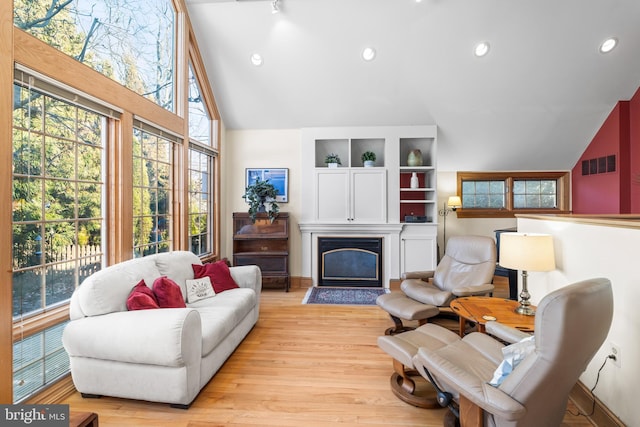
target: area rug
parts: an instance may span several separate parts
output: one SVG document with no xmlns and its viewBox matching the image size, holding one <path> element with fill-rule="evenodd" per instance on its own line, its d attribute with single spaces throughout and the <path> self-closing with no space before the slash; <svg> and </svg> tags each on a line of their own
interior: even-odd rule
<svg viewBox="0 0 640 427">
<path fill-rule="evenodd" d="M 376 305 L 376 297 L 390 291 L 388 289 L 378 288 L 346 288 L 324 287 L 311 287 L 307 292 L 301 304 L 319 304 L 342 305 Z"/>
</svg>

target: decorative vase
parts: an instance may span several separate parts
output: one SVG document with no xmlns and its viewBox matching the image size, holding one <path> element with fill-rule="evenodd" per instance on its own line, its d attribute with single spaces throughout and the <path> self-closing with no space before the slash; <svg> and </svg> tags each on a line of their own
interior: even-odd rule
<svg viewBox="0 0 640 427">
<path fill-rule="evenodd" d="M 338 167 L 338 163 L 327 163 L 327 167 L 332 168 L 336 168 Z"/>
<path fill-rule="evenodd" d="M 410 166 L 422 166 L 423 162 L 421 150 L 417 149 L 414 149 L 409 152 L 407 160 L 407 165 Z"/>
<path fill-rule="evenodd" d="M 413 172 L 410 181 L 410 188 L 415 189 L 417 189 L 419 186 L 419 180 L 417 176 L 416 172 Z"/>
<path fill-rule="evenodd" d="M 374 167 L 375 163 L 373 160 L 368 160 L 364 161 L 364 167 Z"/>
</svg>

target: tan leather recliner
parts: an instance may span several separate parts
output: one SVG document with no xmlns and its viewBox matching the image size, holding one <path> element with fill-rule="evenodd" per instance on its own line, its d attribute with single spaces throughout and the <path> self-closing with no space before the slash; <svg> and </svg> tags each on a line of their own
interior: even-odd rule
<svg viewBox="0 0 640 427">
<path fill-rule="evenodd" d="M 447 307 L 452 300 L 458 297 L 490 294 L 494 289 L 492 282 L 496 264 L 496 246 L 493 238 L 482 236 L 454 236 L 449 238 L 444 255 L 434 271 L 428 271 L 408 272 L 403 274 L 401 286 L 402 293 L 397 292 L 381 295 L 376 302 L 381 308 L 389 313 L 395 324 L 394 328 L 386 331 L 393 334 L 409 330 L 402 323 L 402 319 L 409 320 L 418 320 L 421 324 L 429 318 L 439 314 L 439 307 Z"/>
<path fill-rule="evenodd" d="M 426 346 L 419 349 L 413 360 L 416 370 L 426 377 L 425 368 L 429 371 L 442 390 L 452 394 L 459 407 L 461 425 L 482 425 L 490 427 L 516 426 L 520 427 L 559 426 L 563 419 L 570 391 L 606 338 L 611 324 L 613 312 L 613 298 L 610 280 L 602 278 L 597 278 L 576 283 L 557 290 L 544 297 L 537 308 L 535 323 L 535 349 L 496 387 L 488 384 L 502 359 L 502 343 L 488 335 L 473 332 L 461 339 L 451 332 L 452 343 L 432 349 Z M 488 333 L 510 342 L 525 335 L 521 332 L 495 322 L 487 322 L 486 329 Z M 429 324 L 425 334 L 437 331 L 433 339 L 442 342 L 442 332 L 439 326 Z"/>
</svg>

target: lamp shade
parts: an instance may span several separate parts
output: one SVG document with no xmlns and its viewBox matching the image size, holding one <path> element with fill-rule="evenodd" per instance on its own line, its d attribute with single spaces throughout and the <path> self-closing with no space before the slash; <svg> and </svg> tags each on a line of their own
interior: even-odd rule
<svg viewBox="0 0 640 427">
<path fill-rule="evenodd" d="M 521 233 L 502 233 L 500 237 L 500 246 L 499 263 L 502 267 L 519 270 L 530 271 L 550 271 L 555 269 L 555 256 L 552 236 L 547 234 Z"/>
<path fill-rule="evenodd" d="M 449 208 L 456 209 L 461 207 L 463 205 L 459 196 L 451 196 L 448 198 L 447 207 Z"/>
</svg>

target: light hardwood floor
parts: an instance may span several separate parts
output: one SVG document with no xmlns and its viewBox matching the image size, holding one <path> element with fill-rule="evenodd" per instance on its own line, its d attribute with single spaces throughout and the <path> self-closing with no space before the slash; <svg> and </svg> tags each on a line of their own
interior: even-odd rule
<svg viewBox="0 0 640 427">
<path fill-rule="evenodd" d="M 300 305 L 306 289 L 293 289 L 288 293 L 278 290 L 265 290 L 262 294 L 260 319 L 255 327 L 222 368 L 202 391 L 189 410 L 172 409 L 168 405 L 104 397 L 99 399 L 83 399 L 77 392 L 61 403 L 69 404 L 72 411 L 98 412 L 100 426 L 177 426 L 200 427 L 225 426 L 293 426 L 297 427 L 330 426 L 441 426 L 446 409 L 428 410 L 413 407 L 397 399 L 389 389 L 389 379 L 392 369 L 391 358 L 377 347 L 376 339 L 392 322 L 378 306 L 344 306 Z M 564 426 L 591 426 L 585 418 L 567 415 Z"/>
</svg>

